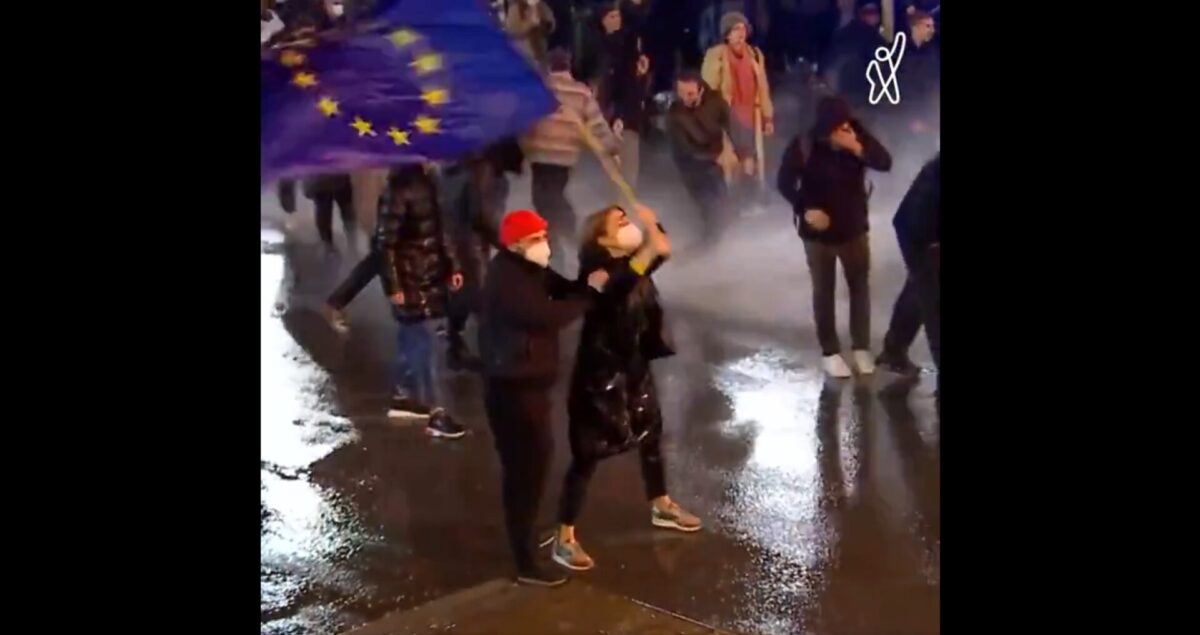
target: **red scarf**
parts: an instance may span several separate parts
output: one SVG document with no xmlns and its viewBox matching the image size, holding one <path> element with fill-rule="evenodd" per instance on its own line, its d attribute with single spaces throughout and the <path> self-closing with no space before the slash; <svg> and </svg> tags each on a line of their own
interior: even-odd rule
<svg viewBox="0 0 1200 635">
<path fill-rule="evenodd" d="M 754 109 L 758 91 L 757 78 L 752 57 L 753 53 L 751 48 L 748 44 L 743 54 L 738 56 L 731 47 L 727 47 L 727 62 L 730 67 L 733 83 L 731 95 L 731 109 L 733 116 L 746 126 L 752 128 L 754 124 Z"/>
</svg>

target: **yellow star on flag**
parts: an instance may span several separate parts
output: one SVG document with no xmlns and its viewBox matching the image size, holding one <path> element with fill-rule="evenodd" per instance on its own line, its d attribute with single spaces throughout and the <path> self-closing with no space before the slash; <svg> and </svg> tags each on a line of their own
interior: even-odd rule
<svg viewBox="0 0 1200 635">
<path fill-rule="evenodd" d="M 417 69 L 418 74 L 426 74 L 442 69 L 442 57 L 435 53 L 427 53 L 419 56 L 409 65 Z"/>
<path fill-rule="evenodd" d="M 422 99 L 431 106 L 436 106 L 444 104 L 449 101 L 449 94 L 447 90 L 443 89 L 432 89 L 425 91 L 422 95 Z"/>
<path fill-rule="evenodd" d="M 392 139 L 396 145 L 411 145 L 409 138 L 410 133 L 406 131 L 402 131 L 395 127 L 391 127 L 387 132 L 387 135 L 392 138 Z"/>
<path fill-rule="evenodd" d="M 280 62 L 287 67 L 293 67 L 298 66 L 304 63 L 306 59 L 304 54 L 294 50 L 284 50 L 280 57 Z"/>
<path fill-rule="evenodd" d="M 302 88 L 307 88 L 317 84 L 316 74 L 301 72 L 295 75 L 293 79 L 294 84 Z"/>
<path fill-rule="evenodd" d="M 317 108 L 327 117 L 332 117 L 338 113 L 338 102 L 327 96 L 320 98 L 317 104 Z"/>
<path fill-rule="evenodd" d="M 421 115 L 412 124 L 421 132 L 427 134 L 432 134 L 440 132 L 439 126 L 440 124 L 440 120 Z"/>
<path fill-rule="evenodd" d="M 389 40 L 398 47 L 403 47 L 416 42 L 419 37 L 416 33 L 408 29 L 400 29 L 391 33 L 388 37 Z"/>
<path fill-rule="evenodd" d="M 360 117 L 356 116 L 351 126 L 357 130 L 359 137 L 368 136 L 377 136 L 377 134 L 372 128 L 372 124 L 364 120 Z"/>
</svg>

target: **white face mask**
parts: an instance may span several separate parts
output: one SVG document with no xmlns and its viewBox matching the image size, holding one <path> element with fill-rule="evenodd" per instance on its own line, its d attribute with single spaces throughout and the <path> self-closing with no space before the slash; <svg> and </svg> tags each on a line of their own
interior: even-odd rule
<svg viewBox="0 0 1200 635">
<path fill-rule="evenodd" d="M 548 267 L 550 262 L 551 252 L 550 246 L 548 242 L 544 241 L 535 244 L 527 249 L 523 254 L 526 259 L 544 268 Z"/>
<path fill-rule="evenodd" d="M 639 227 L 633 224 L 622 226 L 618 231 L 616 237 L 616 241 L 619 248 L 626 251 L 632 251 L 640 247 L 643 241 L 643 234 Z"/>
<path fill-rule="evenodd" d="M 341 17 L 344 13 L 344 5 L 339 3 L 332 5 L 332 12 L 335 17 Z"/>
</svg>

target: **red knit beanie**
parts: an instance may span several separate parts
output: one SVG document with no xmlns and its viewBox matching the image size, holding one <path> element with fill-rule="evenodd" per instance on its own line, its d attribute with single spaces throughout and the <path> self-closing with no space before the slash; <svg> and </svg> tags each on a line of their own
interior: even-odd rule
<svg viewBox="0 0 1200 635">
<path fill-rule="evenodd" d="M 528 210 L 516 210 L 508 213 L 503 217 L 500 227 L 500 241 L 505 247 L 509 247 L 524 238 L 541 231 L 545 231 L 548 227 L 548 223 L 534 211 Z"/>
</svg>

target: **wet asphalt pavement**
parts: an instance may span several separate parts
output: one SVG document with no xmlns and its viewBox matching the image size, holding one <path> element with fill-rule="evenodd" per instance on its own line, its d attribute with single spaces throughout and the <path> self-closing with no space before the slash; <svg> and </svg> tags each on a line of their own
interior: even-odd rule
<svg viewBox="0 0 1200 635">
<path fill-rule="evenodd" d="M 655 364 L 666 426 L 664 445 L 671 495 L 707 522 L 703 533 L 687 535 L 651 528 L 634 455 L 605 462 L 594 479 L 577 532 L 598 566 L 580 577 L 597 588 L 740 633 L 921 635 L 939 632 L 940 530 L 939 424 L 932 397 L 933 375 L 907 385 L 888 373 L 846 381 L 826 380 L 820 372 L 802 250 L 785 213 L 774 207 L 759 218 L 743 221 L 717 251 L 669 263 L 658 276 L 679 354 Z M 386 370 L 392 356 L 394 331 L 380 289 L 373 283 L 349 309 L 353 332 L 343 341 L 312 310 L 354 262 L 326 262 L 314 243 L 310 203 L 302 201 L 299 238 L 285 246 L 273 197 L 263 194 L 262 320 L 261 633 L 336 633 L 510 573 L 499 504 L 498 465 L 482 409 L 480 380 L 469 374 L 444 374 L 450 412 L 471 431 L 462 441 L 431 441 L 419 427 L 388 422 Z M 888 220 L 893 207 L 876 206 L 872 284 L 874 342 L 879 343 L 904 276 Z M 551 523 L 567 457 L 564 379 L 557 392 L 557 452 L 542 510 L 545 524 Z M 676 190 L 648 194 L 669 226 L 680 224 Z M 581 213 L 604 195 L 601 188 L 578 181 L 571 191 Z M 509 208 L 528 203 L 528 181 L 515 182 Z M 916 362 L 930 365 L 923 337 L 911 351 Z M 563 335 L 564 355 L 573 354 L 577 327 Z M 840 287 L 839 327 L 845 330 L 845 288 Z M 675 235 L 686 245 L 691 229 L 683 226 Z"/>
</svg>

